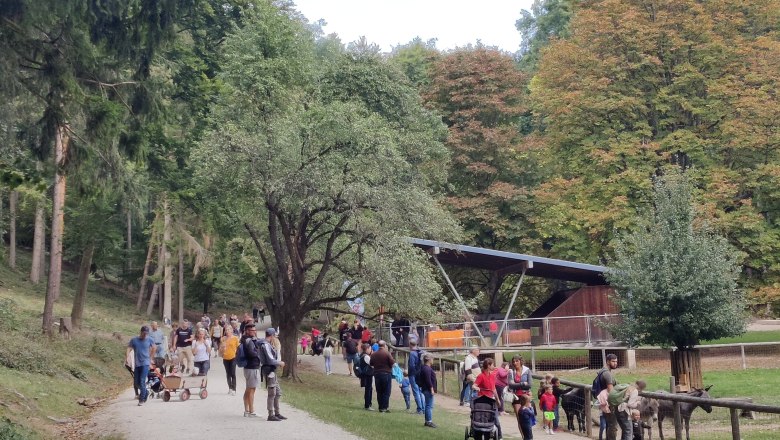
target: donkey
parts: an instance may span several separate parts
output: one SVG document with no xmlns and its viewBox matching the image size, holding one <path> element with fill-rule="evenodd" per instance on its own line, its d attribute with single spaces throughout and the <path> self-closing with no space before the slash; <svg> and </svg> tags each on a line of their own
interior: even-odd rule
<svg viewBox="0 0 780 440">
<path fill-rule="evenodd" d="M 574 432 L 574 418 L 576 417 L 578 424 L 578 429 L 580 433 L 585 433 L 585 417 L 584 413 L 585 397 L 584 388 L 573 388 L 573 389 L 562 395 L 560 405 L 567 417 L 567 431 Z"/>
<path fill-rule="evenodd" d="M 710 413 L 712 412 L 712 406 L 707 404 L 697 404 L 682 402 L 679 404 L 681 417 L 684 422 L 686 434 L 686 440 L 690 440 L 689 431 L 689 422 L 693 411 L 700 406 L 705 412 Z M 662 427 L 662 423 L 665 417 L 674 417 L 673 405 L 672 401 L 666 400 L 661 400 L 659 406 L 658 419 L 659 435 L 661 440 L 664 440 Z M 711 385 L 703 389 L 695 389 L 687 393 L 689 396 L 707 399 L 711 398 L 707 391 L 711 388 Z"/>
<path fill-rule="evenodd" d="M 643 426 L 643 430 L 647 430 L 648 434 L 645 438 L 648 440 L 652 440 L 652 422 L 656 422 L 658 420 L 660 404 L 658 400 L 645 397 L 641 397 L 639 405 L 640 416 Z"/>
</svg>

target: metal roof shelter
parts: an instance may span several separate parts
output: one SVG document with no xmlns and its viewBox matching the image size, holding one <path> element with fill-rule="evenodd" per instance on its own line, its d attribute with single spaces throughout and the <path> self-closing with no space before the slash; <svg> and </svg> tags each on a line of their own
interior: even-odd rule
<svg viewBox="0 0 780 440">
<path fill-rule="evenodd" d="M 603 274 L 608 270 L 606 267 L 522 254 L 423 239 L 412 238 L 408 241 L 413 245 L 424 250 L 429 253 L 447 282 L 448 286 L 460 303 L 473 327 L 477 332 L 480 338 L 485 340 L 460 296 L 441 263 L 455 266 L 466 267 L 494 271 L 504 275 L 515 273 L 520 273 L 520 278 L 514 290 L 512 298 L 496 340 L 500 340 L 525 275 L 585 283 L 589 285 L 602 285 L 607 284 Z"/>
<path fill-rule="evenodd" d="M 503 274 L 521 273 L 524 261 L 528 266 L 526 274 L 531 276 L 584 283 L 590 285 L 603 285 L 607 283 L 603 275 L 608 269 L 607 267 L 516 253 L 428 240 L 414 238 L 409 241 L 415 246 L 421 248 L 429 253 L 437 247 L 439 251 L 437 257 L 441 263 L 456 266 L 482 269 L 499 272 Z"/>
</svg>

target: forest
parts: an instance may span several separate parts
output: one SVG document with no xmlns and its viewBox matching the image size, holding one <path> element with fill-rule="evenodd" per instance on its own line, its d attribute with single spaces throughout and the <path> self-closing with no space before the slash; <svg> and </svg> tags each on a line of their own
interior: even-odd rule
<svg viewBox="0 0 780 440">
<path fill-rule="evenodd" d="M 739 282 L 753 314 L 773 316 L 780 291 L 780 0 L 592 0 L 536 0 L 530 11 L 518 11 L 517 29 L 524 43 L 512 54 L 478 44 L 442 52 L 434 41 L 415 39 L 386 53 L 366 39 L 345 43 L 302 15 L 287 0 L 124 0 L 50 2 L 11 0 L 0 2 L 0 227 L 3 265 L 29 272 L 29 283 L 47 285 L 41 331 L 51 333 L 63 269 L 79 271 L 79 286 L 70 317 L 76 329 L 88 304 L 87 286 L 97 278 L 110 279 L 133 293 L 140 311 L 171 322 L 184 317 L 184 309 L 245 308 L 248 303 L 263 303 L 282 333 L 293 332 L 310 313 L 322 310 L 343 312 L 347 300 L 364 295 L 368 313 L 405 311 L 425 320 L 459 318 L 460 312 L 446 294 L 426 256 L 408 245 L 407 237 L 426 238 L 609 266 L 621 235 L 634 231 L 653 207 L 653 179 L 677 168 L 691 179 L 697 222 L 723 235 L 739 255 Z M 506 312 L 510 283 L 493 273 L 457 272 L 456 283 L 475 312 Z M 511 313 L 521 318 L 538 304 L 545 286 L 531 284 L 531 292 Z M 18 267 L 16 254 L 20 247 L 32 249 L 32 267 Z"/>
</svg>

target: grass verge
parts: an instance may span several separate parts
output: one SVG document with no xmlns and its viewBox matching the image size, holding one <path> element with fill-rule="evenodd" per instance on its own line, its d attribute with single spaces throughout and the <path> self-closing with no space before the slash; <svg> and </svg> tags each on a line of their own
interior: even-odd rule
<svg viewBox="0 0 780 440">
<path fill-rule="evenodd" d="M 434 406 L 433 421 L 439 428 L 433 429 L 423 426 L 423 417 L 394 409 L 400 408 L 401 402 L 391 400 L 391 413 L 366 412 L 363 408 L 363 390 L 353 377 L 330 376 L 326 379 L 320 374 L 300 370 L 301 383 L 288 382 L 284 384 L 285 402 L 308 413 L 321 420 L 340 426 L 347 431 L 364 438 L 375 440 L 391 440 L 415 438 L 425 438 L 429 440 L 461 438 L 468 423 L 468 416 L 452 413 Z M 393 395 L 399 394 L 398 389 L 393 389 Z"/>
</svg>

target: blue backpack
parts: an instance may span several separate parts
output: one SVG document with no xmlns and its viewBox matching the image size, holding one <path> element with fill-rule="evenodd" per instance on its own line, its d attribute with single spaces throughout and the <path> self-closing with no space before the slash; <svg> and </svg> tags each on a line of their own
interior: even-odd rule
<svg viewBox="0 0 780 440">
<path fill-rule="evenodd" d="M 604 369 L 600 370 L 596 377 L 593 381 L 592 386 L 592 398 L 597 398 L 597 397 L 601 392 L 603 390 L 602 377 L 603 373 L 608 370 L 607 369 Z"/>
<path fill-rule="evenodd" d="M 236 355 L 236 360 L 237 366 L 241 368 L 245 368 L 247 364 L 247 359 L 244 346 L 246 339 L 239 344 Z"/>
</svg>

